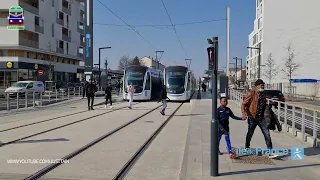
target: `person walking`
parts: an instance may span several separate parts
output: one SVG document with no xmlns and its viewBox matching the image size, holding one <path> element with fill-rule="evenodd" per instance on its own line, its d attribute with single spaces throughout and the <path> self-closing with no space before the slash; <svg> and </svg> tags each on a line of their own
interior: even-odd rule
<svg viewBox="0 0 320 180">
<path fill-rule="evenodd" d="M 163 84 L 162 90 L 160 92 L 158 103 L 161 101 L 162 103 L 162 111 L 161 109 L 160 114 L 165 115 L 165 111 L 167 106 L 167 101 L 165 100 L 169 99 L 170 100 L 167 96 L 166 86 L 164 85 Z"/>
<path fill-rule="evenodd" d="M 118 81 L 117 82 L 116 86 L 117 90 L 117 94 L 119 97 L 120 91 L 120 86 L 121 88 L 120 80 Z"/>
<path fill-rule="evenodd" d="M 129 101 L 128 108 L 131 109 L 132 109 L 133 96 L 135 91 L 134 87 L 131 82 L 130 85 L 128 87 L 128 97 Z"/>
<path fill-rule="evenodd" d="M 94 84 L 92 79 L 90 79 L 90 83 L 87 84 L 86 89 L 86 93 L 88 101 L 88 110 L 94 110 L 93 107 L 95 93 L 97 92 L 97 88 L 95 84 Z M 90 102 L 91 100 L 91 104 Z"/>
<path fill-rule="evenodd" d="M 110 108 L 113 108 L 112 103 L 112 90 L 111 83 L 109 83 L 106 88 L 105 91 L 105 100 L 106 98 L 105 104 L 105 108 L 107 108 L 108 99 L 110 102 Z"/>
<path fill-rule="evenodd" d="M 88 83 L 85 79 L 82 84 L 82 94 L 83 100 L 86 95 L 86 87 Z"/>
<path fill-rule="evenodd" d="M 267 104 L 266 96 L 264 91 L 264 87 L 265 83 L 260 79 L 258 79 L 255 83 L 255 89 L 248 92 L 248 93 L 242 104 L 241 109 L 242 113 L 242 117 L 248 119 L 248 131 L 246 137 L 245 148 L 250 148 L 250 143 L 255 130 L 257 126 L 259 126 L 264 136 L 266 144 L 268 149 L 272 150 L 273 147 L 269 129 L 268 128 L 267 123 L 264 117 L 264 114 Z M 275 154 L 269 154 L 269 158 L 274 158 L 278 156 Z"/>
</svg>

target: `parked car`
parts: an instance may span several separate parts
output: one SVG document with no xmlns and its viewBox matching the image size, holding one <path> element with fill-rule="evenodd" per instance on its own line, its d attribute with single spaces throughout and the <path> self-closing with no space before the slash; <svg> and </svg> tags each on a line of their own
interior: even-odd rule
<svg viewBox="0 0 320 180">
<path fill-rule="evenodd" d="M 268 99 L 274 100 L 276 101 L 285 102 L 285 97 L 281 91 L 279 90 L 265 90 L 267 100 Z M 276 102 L 271 102 L 270 100 L 270 104 L 275 106 L 276 108 L 278 105 L 278 103 Z M 282 104 L 281 106 L 283 106 Z"/>
<path fill-rule="evenodd" d="M 46 90 L 45 89 L 43 82 L 39 81 L 19 81 L 15 83 L 10 87 L 5 90 L 5 93 L 9 94 L 9 96 L 14 96 L 16 97 L 18 93 L 19 95 L 20 96 L 25 95 L 25 93 L 31 93 L 33 92 L 38 93 L 42 93 Z"/>
<path fill-rule="evenodd" d="M 70 92 L 73 92 L 74 88 L 75 87 L 73 83 L 69 82 L 68 83 L 62 84 L 60 88 L 59 87 L 59 92 L 64 93 L 68 93 L 68 89 L 70 94 Z"/>
</svg>

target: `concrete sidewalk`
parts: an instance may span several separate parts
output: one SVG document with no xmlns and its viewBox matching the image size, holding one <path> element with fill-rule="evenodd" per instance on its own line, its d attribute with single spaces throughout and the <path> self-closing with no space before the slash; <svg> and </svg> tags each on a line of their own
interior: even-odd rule
<svg viewBox="0 0 320 180">
<path fill-rule="evenodd" d="M 192 100 L 192 114 L 199 114 L 191 118 L 186 148 L 184 161 L 181 173 L 181 179 L 194 180 L 223 179 L 227 180 L 231 179 L 236 180 L 272 179 L 283 180 L 319 180 L 320 174 L 320 164 L 319 149 L 315 149 L 284 132 L 271 132 L 272 141 L 275 149 L 290 149 L 294 146 L 303 147 L 305 152 L 304 160 L 297 161 L 291 160 L 290 155 L 279 157 L 273 161 L 266 156 L 258 156 L 254 155 L 244 156 L 238 155 L 237 159 L 231 160 L 226 153 L 227 151 L 226 144 L 224 138 L 221 139 L 220 150 L 225 154 L 219 156 L 219 177 L 210 177 L 210 126 L 212 101 L 209 99 L 202 99 L 200 100 Z M 246 134 L 248 125 L 246 121 L 239 121 L 230 119 L 231 142 L 233 147 L 238 148 L 244 148 Z M 257 128 L 251 142 L 251 148 L 261 147 L 262 149 L 266 148 L 264 138 L 258 126 Z M 229 102 L 229 106 L 233 111 L 235 115 L 241 116 L 240 108 L 231 102 Z"/>
</svg>

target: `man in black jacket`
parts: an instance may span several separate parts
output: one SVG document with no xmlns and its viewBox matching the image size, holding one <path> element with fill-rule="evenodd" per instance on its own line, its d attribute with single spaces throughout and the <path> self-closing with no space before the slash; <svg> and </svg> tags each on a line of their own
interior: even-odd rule
<svg viewBox="0 0 320 180">
<path fill-rule="evenodd" d="M 158 102 L 158 104 L 161 100 L 162 102 L 162 110 L 159 112 L 163 115 L 165 115 L 165 110 L 167 106 L 167 102 L 166 99 L 168 99 L 167 94 L 166 87 L 164 84 L 161 91 L 160 90 L 160 94 Z"/>
<path fill-rule="evenodd" d="M 86 93 L 88 101 L 88 110 L 94 110 L 93 107 L 95 93 L 97 92 L 97 88 L 95 84 L 94 84 L 92 79 L 90 79 L 90 83 L 87 84 L 86 89 Z M 90 101 L 91 99 L 91 103 L 90 105 Z"/>
<path fill-rule="evenodd" d="M 109 83 L 106 88 L 105 91 L 105 97 L 106 99 L 105 104 L 105 108 L 107 108 L 108 99 L 110 102 L 110 108 L 113 108 L 112 103 L 112 95 L 111 94 L 112 90 L 111 83 Z"/>
<path fill-rule="evenodd" d="M 85 79 L 82 84 L 82 93 L 83 99 L 85 97 L 86 93 L 86 87 L 88 83 Z"/>
</svg>

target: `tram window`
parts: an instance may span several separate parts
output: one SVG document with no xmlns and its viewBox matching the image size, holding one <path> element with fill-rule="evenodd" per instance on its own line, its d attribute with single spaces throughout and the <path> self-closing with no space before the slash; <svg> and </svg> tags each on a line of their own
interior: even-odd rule
<svg viewBox="0 0 320 180">
<path fill-rule="evenodd" d="M 150 86 L 151 82 L 150 73 L 147 73 L 146 83 L 145 88 L 145 90 L 149 90 L 152 88 Z"/>
</svg>

